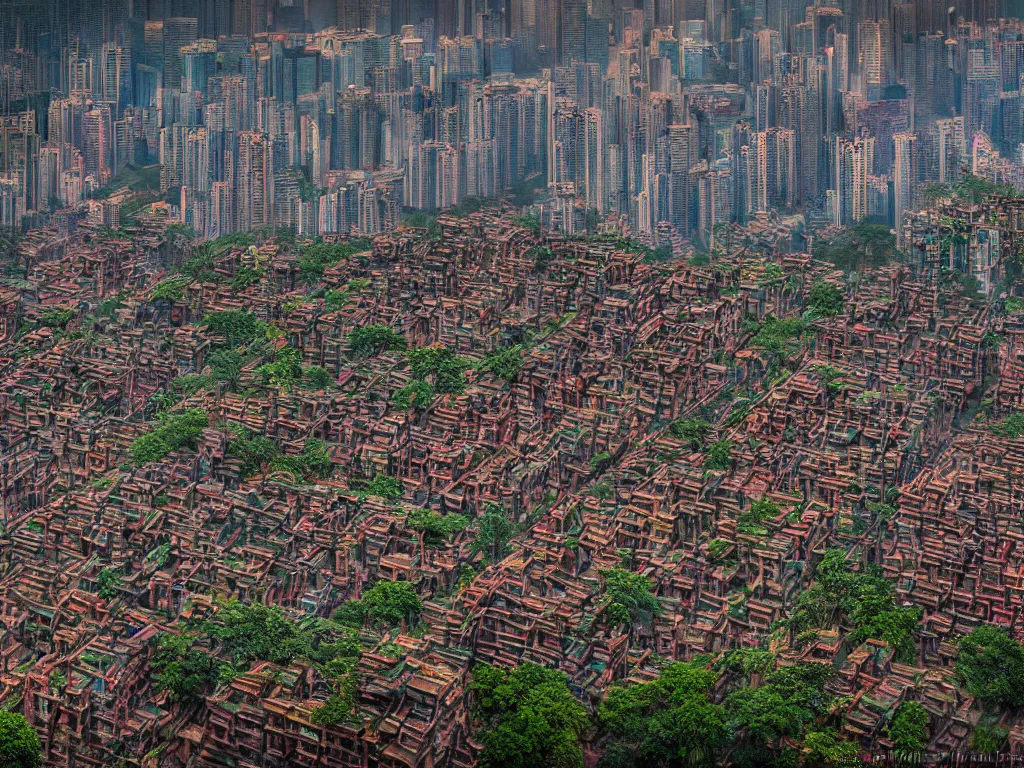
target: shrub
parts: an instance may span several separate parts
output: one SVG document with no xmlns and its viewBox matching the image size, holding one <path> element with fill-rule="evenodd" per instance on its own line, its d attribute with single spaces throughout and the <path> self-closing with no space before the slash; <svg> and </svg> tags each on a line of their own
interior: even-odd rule
<svg viewBox="0 0 1024 768">
<path fill-rule="evenodd" d="M 410 350 L 409 355 L 413 378 L 423 381 L 430 381 L 435 391 L 442 394 L 461 394 L 466 388 L 465 371 L 471 367 L 471 363 L 446 346 L 434 346 Z"/>
<path fill-rule="evenodd" d="M 895 749 L 908 752 L 917 752 L 923 750 L 927 743 L 927 732 L 929 717 L 927 710 L 920 704 L 914 701 L 905 701 L 896 711 L 887 729 L 889 737 Z"/>
<path fill-rule="evenodd" d="M 409 625 L 413 624 L 422 609 L 420 598 L 411 584 L 404 581 L 379 581 L 363 595 L 362 603 L 370 620 L 381 627 L 393 627 L 404 621 Z"/>
<path fill-rule="evenodd" d="M 474 668 L 470 685 L 476 717 L 484 724 L 477 736 L 484 747 L 478 758 L 481 768 L 582 768 L 583 762 L 579 736 L 590 722 L 587 712 L 571 693 L 564 673 L 527 662 L 512 670 L 500 667 L 481 664 Z"/>
<path fill-rule="evenodd" d="M 407 345 L 403 336 L 389 326 L 382 324 L 372 324 L 357 327 L 349 333 L 349 344 L 354 355 L 361 358 L 373 356 L 386 351 L 400 351 L 405 349 Z"/>
<path fill-rule="evenodd" d="M 993 431 L 997 436 L 1009 439 L 1015 439 L 1024 436 L 1024 410 L 1020 410 L 1015 412 L 1001 421 L 993 427 Z"/>
<path fill-rule="evenodd" d="M 835 284 L 819 281 L 812 286 L 809 298 L 808 307 L 813 314 L 820 317 L 831 317 L 839 315 L 844 311 L 845 303 L 842 291 Z"/>
<path fill-rule="evenodd" d="M 208 416 L 205 411 L 198 409 L 188 409 L 182 413 L 174 415 L 161 414 L 161 420 L 153 430 L 132 442 L 131 450 L 133 459 L 137 466 L 160 460 L 173 451 L 196 448 L 203 431 L 208 425 Z"/>
<path fill-rule="evenodd" d="M 692 450 L 701 450 L 704 446 L 707 434 L 712 427 L 708 422 L 700 418 L 688 418 L 674 421 L 669 427 L 669 431 L 672 436 L 687 443 Z"/>
<path fill-rule="evenodd" d="M 515 346 L 501 349 L 489 354 L 485 360 L 480 366 L 480 370 L 488 373 L 507 382 L 512 382 L 516 381 L 523 366 L 523 360 L 520 346 Z"/>
<path fill-rule="evenodd" d="M 731 442 L 727 440 L 723 440 L 712 444 L 705 454 L 705 459 L 704 466 L 713 470 L 726 471 L 732 469 L 732 452 L 733 446 Z"/>
</svg>

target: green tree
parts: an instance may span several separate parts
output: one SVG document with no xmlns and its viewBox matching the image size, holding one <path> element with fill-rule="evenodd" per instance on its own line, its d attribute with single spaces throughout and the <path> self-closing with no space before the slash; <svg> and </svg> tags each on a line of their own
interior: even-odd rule
<svg viewBox="0 0 1024 768">
<path fill-rule="evenodd" d="M 47 309 L 39 317 L 39 324 L 46 327 L 64 329 L 73 318 L 75 313 L 72 309 Z"/>
<path fill-rule="evenodd" d="M 654 619 L 661 614 L 661 606 L 653 592 L 653 584 L 647 577 L 634 573 L 623 568 L 615 568 L 599 572 L 603 579 L 602 594 L 607 603 L 605 618 L 610 626 L 625 626 L 631 629 L 637 625 L 652 626 Z"/>
<path fill-rule="evenodd" d="M 390 501 L 396 501 L 402 498 L 404 494 L 404 487 L 399 479 L 378 472 L 371 481 L 365 491 L 365 495 L 373 496 Z"/>
<path fill-rule="evenodd" d="M 440 345 L 410 350 L 409 357 L 413 378 L 431 383 L 435 391 L 441 394 L 461 394 L 466 388 L 465 371 L 472 367 L 470 362 L 445 346 Z"/>
<path fill-rule="evenodd" d="M 852 627 L 847 641 L 855 646 L 870 638 L 884 640 L 902 662 L 912 662 L 914 658 L 916 633 L 923 612 L 919 606 L 896 606 L 895 601 L 895 588 L 874 567 L 863 573 L 852 571 L 842 549 L 829 549 L 815 570 L 815 583 L 799 595 L 790 618 L 790 626 L 798 632 L 816 627 L 827 627 L 838 621 Z"/>
<path fill-rule="evenodd" d="M 230 283 L 231 288 L 233 292 L 238 293 L 243 292 L 260 281 L 263 276 L 262 270 L 245 266 L 242 266 L 237 270 Z"/>
<path fill-rule="evenodd" d="M 157 690 L 168 693 L 172 701 L 180 702 L 186 705 L 196 705 L 214 690 L 219 674 L 219 665 L 215 658 L 207 652 L 196 647 L 197 636 L 187 634 L 175 635 L 167 633 L 158 637 L 156 651 L 150 663 L 150 670 Z"/>
<path fill-rule="evenodd" d="M 355 239 L 346 243 L 338 244 L 332 244 L 320 242 L 312 243 L 304 247 L 299 255 L 298 264 L 300 275 L 307 283 L 316 283 L 322 278 L 327 268 L 333 267 L 361 251 L 368 250 L 373 244 L 367 239 Z"/>
<path fill-rule="evenodd" d="M 424 548 L 437 549 L 446 545 L 452 537 L 464 531 L 468 526 L 467 518 L 458 514 L 452 514 L 442 515 L 434 511 L 422 509 L 415 509 L 410 511 L 407 520 L 407 526 L 421 536 Z"/>
<path fill-rule="evenodd" d="M 503 508 L 495 506 L 490 508 L 479 519 L 476 534 L 470 551 L 483 553 L 492 562 L 496 562 L 504 558 L 508 552 L 508 543 L 521 532 L 520 526 L 510 519 Z"/>
<path fill-rule="evenodd" d="M 669 431 L 672 436 L 685 442 L 695 451 L 702 450 L 705 444 L 707 435 L 711 429 L 711 425 L 705 420 L 701 418 L 688 418 L 674 421 L 669 427 Z"/>
<path fill-rule="evenodd" d="M 803 744 L 806 757 L 806 763 L 812 766 L 859 765 L 857 744 L 841 739 L 832 729 L 810 731 L 805 735 Z"/>
<path fill-rule="evenodd" d="M 705 459 L 704 466 L 713 470 L 726 471 L 732 469 L 732 450 L 733 446 L 731 442 L 727 440 L 721 440 L 711 445 L 705 454 Z"/>
<path fill-rule="evenodd" d="M 422 608 L 422 604 L 416 590 L 408 581 L 379 581 L 363 595 L 362 603 L 366 608 L 367 614 L 371 621 L 380 626 L 387 628 L 397 626 L 404 620 L 408 626 L 414 624 Z"/>
<path fill-rule="evenodd" d="M 330 389 L 334 383 L 334 377 L 325 368 L 318 366 L 312 366 L 304 369 L 303 374 L 303 379 L 301 383 L 302 388 L 317 391 L 324 391 Z"/>
<path fill-rule="evenodd" d="M 729 694 L 725 704 L 730 720 L 730 728 L 739 734 L 741 744 L 756 750 L 777 751 L 784 737 L 801 739 L 807 727 L 830 709 L 832 700 L 825 690 L 825 685 L 835 672 L 831 666 L 813 663 L 802 663 L 776 669 L 766 674 L 762 683 L 757 687 L 742 687 Z"/>
<path fill-rule="evenodd" d="M 185 290 L 192 281 L 187 276 L 181 275 L 174 275 L 158 283 L 153 289 L 150 295 L 150 300 L 154 302 L 159 301 L 168 301 L 173 303 L 180 302 L 184 298 Z"/>
<path fill-rule="evenodd" d="M 324 704 L 314 709 L 310 715 L 310 721 L 314 724 L 320 726 L 330 726 L 337 725 L 353 718 L 355 706 L 355 696 L 343 686 L 341 691 L 333 693 Z"/>
<path fill-rule="evenodd" d="M 406 349 L 407 344 L 404 337 L 388 325 L 380 324 L 372 324 L 357 327 L 350 332 L 348 339 L 352 354 L 358 358 L 365 358 L 377 355 L 387 351 L 401 351 Z"/>
<path fill-rule="evenodd" d="M 997 423 L 993 428 L 993 432 L 998 436 L 1007 439 L 1016 439 L 1024 436 L 1024 410 L 1019 410 Z"/>
<path fill-rule="evenodd" d="M 266 324 L 247 312 L 231 310 L 207 314 L 203 319 L 203 323 L 210 332 L 216 336 L 223 337 L 225 345 L 232 348 L 252 343 L 256 339 L 265 334 Z"/>
<path fill-rule="evenodd" d="M 97 574 L 98 596 L 105 600 L 110 600 L 117 597 L 123 582 L 118 570 L 114 568 L 104 568 Z"/>
<path fill-rule="evenodd" d="M 209 422 L 207 413 L 200 409 L 187 409 L 183 413 L 175 414 L 162 413 L 158 415 L 158 425 L 147 434 L 136 439 L 131 446 L 132 457 L 137 466 L 142 466 L 153 461 L 161 460 L 173 451 L 189 449 L 194 451 L 203 432 Z"/>
<path fill-rule="evenodd" d="M 883 266 L 900 258 L 895 236 L 887 226 L 863 223 L 850 228 L 846 228 L 829 241 L 820 240 L 816 242 L 814 249 L 815 258 L 827 261 L 846 271 L 863 271 L 870 268 Z"/>
<path fill-rule="evenodd" d="M 355 629 L 361 628 L 365 622 L 368 612 L 367 606 L 360 600 L 348 600 L 332 612 L 331 620 L 343 626 Z"/>
<path fill-rule="evenodd" d="M 332 451 L 326 442 L 313 438 L 307 438 L 304 443 L 302 451 L 296 456 L 278 457 L 274 463 L 275 468 L 290 472 L 303 479 L 313 478 L 328 479 L 333 472 Z"/>
<path fill-rule="evenodd" d="M 970 746 L 974 751 L 984 753 L 992 753 L 1001 751 L 1005 746 L 1009 733 L 1009 729 L 990 722 L 979 722 L 971 733 Z"/>
<path fill-rule="evenodd" d="M 301 645 L 297 640 L 298 634 L 294 623 L 285 616 L 280 608 L 259 603 L 246 604 L 233 600 L 220 606 L 213 621 L 208 624 L 207 631 L 220 642 L 235 664 L 245 664 L 257 660 L 264 660 L 286 665 L 294 658 Z"/>
<path fill-rule="evenodd" d="M 228 440 L 228 454 L 239 459 L 241 463 L 240 475 L 243 480 L 263 472 L 280 454 L 280 449 L 276 442 L 262 434 L 250 437 L 244 437 Z"/>
<path fill-rule="evenodd" d="M 814 283 L 811 289 L 808 304 L 808 308 L 815 317 L 833 317 L 839 315 L 844 311 L 845 303 L 843 293 L 837 285 L 823 281 L 819 281 Z"/>
<path fill-rule="evenodd" d="M 570 692 L 566 676 L 561 672 L 530 663 L 525 663 L 512 670 L 483 664 L 474 668 L 470 684 L 474 705 L 474 715 L 480 727 L 477 737 L 484 746 L 478 758 L 481 768 L 582 768 L 583 763 L 579 737 L 590 721 L 586 711 Z"/>
<path fill-rule="evenodd" d="M 235 349 L 224 348 L 213 350 L 206 361 L 210 367 L 210 376 L 217 381 L 224 382 L 233 390 L 237 389 L 245 362 L 245 358 Z"/>
<path fill-rule="evenodd" d="M 35 731 L 21 714 L 0 710 L 0 768 L 40 768 L 42 761 L 42 750 L 40 742 Z"/>
<path fill-rule="evenodd" d="M 285 346 L 276 351 L 274 362 L 265 364 L 256 369 L 256 373 L 262 377 L 264 383 L 288 391 L 296 386 L 303 376 L 303 370 L 301 364 L 301 354 L 296 348 Z"/>
<path fill-rule="evenodd" d="M 896 711 L 887 728 L 889 738 L 896 750 L 908 752 L 918 752 L 924 749 L 927 744 L 927 732 L 929 721 L 928 711 L 919 703 L 915 701 L 905 701 Z"/>
<path fill-rule="evenodd" d="M 392 401 L 395 407 L 403 410 L 407 410 L 412 407 L 423 409 L 430 405 L 435 396 L 433 387 L 425 381 L 414 381 L 396 391 L 393 396 Z"/>
<path fill-rule="evenodd" d="M 611 688 L 598 709 L 598 722 L 602 732 L 612 736 L 601 765 L 618 768 L 668 768 L 676 766 L 716 765 L 716 756 L 728 743 L 727 716 L 724 707 L 711 702 L 710 695 L 717 679 L 717 674 L 696 664 L 677 662 L 664 667 L 657 679 L 651 682 Z"/>
<path fill-rule="evenodd" d="M 752 339 L 751 344 L 766 351 L 772 360 L 776 364 L 785 360 L 790 351 L 793 341 L 799 338 L 806 328 L 806 322 L 800 318 L 791 318 L 780 320 L 771 315 L 766 315 L 758 331 Z"/>
<path fill-rule="evenodd" d="M 1016 709 L 1024 705 L 1024 647 L 1008 635 L 1003 629 L 990 625 L 982 625 L 969 634 L 960 639 L 955 669 L 960 684 L 973 696 L 987 706 L 1009 709 Z"/>
<path fill-rule="evenodd" d="M 517 345 L 497 350 L 487 355 L 486 359 L 480 366 L 481 371 L 489 373 L 495 377 L 511 383 L 516 381 L 523 366 L 521 346 Z"/>
</svg>

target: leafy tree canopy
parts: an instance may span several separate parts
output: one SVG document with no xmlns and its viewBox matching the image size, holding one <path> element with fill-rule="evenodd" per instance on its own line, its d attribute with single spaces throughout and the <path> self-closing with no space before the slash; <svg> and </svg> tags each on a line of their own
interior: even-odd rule
<svg viewBox="0 0 1024 768">
<path fill-rule="evenodd" d="M 851 626 L 849 642 L 856 645 L 870 638 L 884 640 L 900 660 L 907 662 L 914 661 L 915 635 L 923 612 L 919 606 L 896 606 L 894 587 L 875 567 L 862 573 L 851 571 L 843 550 L 829 549 L 815 570 L 815 583 L 799 595 L 790 618 L 790 626 L 798 631 L 830 626 L 838 622 Z"/>
<path fill-rule="evenodd" d="M 887 728 L 889 738 L 895 749 L 900 751 L 915 752 L 923 750 L 927 743 L 927 732 L 929 721 L 928 711 L 919 703 L 915 701 L 905 701 L 896 711 Z"/>
<path fill-rule="evenodd" d="M 845 303 L 843 293 L 837 285 L 823 281 L 815 282 L 811 289 L 808 303 L 808 307 L 812 315 L 819 317 L 831 317 L 839 315 L 844 311 Z"/>
<path fill-rule="evenodd" d="M 815 258 L 829 262 L 846 271 L 857 271 L 884 266 L 899 258 L 895 236 L 886 225 L 863 223 L 843 230 L 830 241 L 822 241 L 815 244 L 814 253 Z"/>
<path fill-rule="evenodd" d="M 1024 410 L 1019 410 L 1008 416 L 999 422 L 993 427 L 993 431 L 997 436 L 1008 439 L 1015 439 L 1024 436 Z"/>
<path fill-rule="evenodd" d="M 387 351 L 400 351 L 406 349 L 407 344 L 404 337 L 388 325 L 380 324 L 370 324 L 357 327 L 351 331 L 348 338 L 353 355 L 359 358 L 371 357 Z"/>
<path fill-rule="evenodd" d="M 958 680 L 967 692 L 976 697 L 987 706 L 1008 709 L 1016 709 L 1024 705 L 1024 646 L 1009 636 L 1003 629 L 988 625 L 982 625 L 969 634 L 960 639 L 955 669 Z"/>
<path fill-rule="evenodd" d="M 522 349 L 520 345 L 499 349 L 487 355 L 486 359 L 480 366 L 480 370 L 508 382 L 515 382 L 523 366 Z"/>
<path fill-rule="evenodd" d="M 167 691 L 171 700 L 188 705 L 198 704 L 207 695 L 213 691 L 219 677 L 219 664 L 212 654 L 197 647 L 195 635 L 184 635 L 162 634 L 157 641 L 157 649 L 150 663 L 150 668 L 157 691 Z"/>
<path fill-rule="evenodd" d="M 407 520 L 407 527 L 423 536 L 423 543 L 425 547 L 435 549 L 445 546 L 452 537 L 465 530 L 469 524 L 467 518 L 458 514 L 442 515 L 434 511 L 422 509 L 415 509 L 409 512 Z"/>
<path fill-rule="evenodd" d="M 711 431 L 711 425 L 706 420 L 699 418 L 687 418 L 674 421 L 669 428 L 669 432 L 675 437 L 689 444 L 690 448 L 695 451 L 704 449 L 707 434 Z"/>
<path fill-rule="evenodd" d="M 147 434 L 136 439 L 131 446 L 132 457 L 137 466 L 142 466 L 148 463 L 161 460 L 173 451 L 189 449 L 194 450 L 197 446 L 203 430 L 209 425 L 208 415 L 202 409 L 187 409 L 182 413 L 173 415 L 165 413 L 160 414 L 158 425 Z"/>
<path fill-rule="evenodd" d="M 607 601 L 606 620 L 611 625 L 622 626 L 651 625 L 656 617 L 661 614 L 661 606 L 652 591 L 654 586 L 646 576 L 634 573 L 623 568 L 615 568 L 600 572 L 604 581 L 602 593 Z"/>
<path fill-rule="evenodd" d="M 41 745 L 35 730 L 28 724 L 23 715 L 0 710 L 0 765 L 4 768 L 39 768 L 42 763 Z"/>
<path fill-rule="evenodd" d="M 601 766 L 620 768 L 666 768 L 679 765 L 714 765 L 717 754 L 729 741 L 725 708 L 711 702 L 709 697 L 718 675 L 698 664 L 678 662 L 665 667 L 656 681 L 623 687 L 612 687 L 598 709 L 598 721 L 602 731 L 611 735 L 612 739 Z"/>
<path fill-rule="evenodd" d="M 503 508 L 495 506 L 490 508 L 479 518 L 476 535 L 471 547 L 471 551 L 482 553 L 494 563 L 502 559 L 508 554 L 508 543 L 521 532 L 520 526 L 510 518 Z"/>
<path fill-rule="evenodd" d="M 363 595 L 362 603 L 365 607 L 367 615 L 372 622 L 383 627 L 393 627 L 399 625 L 403 620 L 408 624 L 413 624 L 422 609 L 422 604 L 416 590 L 408 581 L 379 581 Z"/>
<path fill-rule="evenodd" d="M 474 700 L 474 713 L 481 726 L 478 737 L 483 746 L 479 759 L 481 768 L 583 768 L 582 751 L 579 744 L 580 733 L 589 725 L 589 718 L 584 708 L 570 692 L 566 676 L 562 672 L 525 662 L 514 670 L 482 664 L 474 668 L 470 685 Z"/>
<path fill-rule="evenodd" d="M 731 729 L 742 733 L 744 741 L 758 748 L 776 748 L 783 737 L 801 738 L 806 728 L 819 716 L 827 712 L 831 705 L 831 698 L 825 691 L 825 685 L 835 672 L 830 665 L 804 663 L 778 668 L 766 674 L 763 683 L 755 688 L 742 686 L 726 698 L 726 708 L 729 714 Z"/>
<path fill-rule="evenodd" d="M 409 357 L 413 378 L 431 383 L 436 392 L 442 394 L 461 394 L 466 388 L 465 371 L 472 367 L 471 363 L 446 346 L 439 345 L 410 350 Z"/>
</svg>

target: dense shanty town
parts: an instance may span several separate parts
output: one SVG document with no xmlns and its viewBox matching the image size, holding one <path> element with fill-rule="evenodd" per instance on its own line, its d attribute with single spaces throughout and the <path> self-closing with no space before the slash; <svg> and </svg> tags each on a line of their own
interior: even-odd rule
<svg viewBox="0 0 1024 768">
<path fill-rule="evenodd" d="M 449 212 L 369 238 L 309 239 L 265 231 L 200 241 L 162 215 L 143 215 L 124 231 L 73 216 L 8 242 L 0 308 L 0 703 L 32 726 L 46 766 L 200 768 L 529 765 L 832 764 L 881 753 L 1024 752 L 1024 668 L 1020 616 L 1024 577 L 1024 299 L 1024 203 L 976 181 L 949 191 L 908 218 L 899 239 L 885 227 L 807 229 L 768 215 L 720 229 L 710 254 L 681 243 L 654 249 L 617 232 L 571 237 L 541 228 L 531 211 L 500 204 Z"/>
</svg>

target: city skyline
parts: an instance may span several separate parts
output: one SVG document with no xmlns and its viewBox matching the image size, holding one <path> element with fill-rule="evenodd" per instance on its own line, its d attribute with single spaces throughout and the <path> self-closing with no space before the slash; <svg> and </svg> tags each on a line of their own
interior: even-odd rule
<svg viewBox="0 0 1024 768">
<path fill-rule="evenodd" d="M 600 220 L 651 242 L 684 241 L 711 248 L 716 226 L 776 213 L 806 216 L 810 228 L 873 221 L 897 230 L 929 186 L 957 184 L 966 173 L 1017 188 L 1024 187 L 1021 83 L 1024 76 L 1024 29 L 1015 2 L 913 3 L 693 2 L 538 0 L 451 3 L 379 0 L 324 2 L 65 2 L 54 0 L 0 5 L 5 77 L 0 82 L 4 150 L 0 161 L 0 225 L 21 229 L 44 222 L 52 212 L 107 200 L 106 212 L 92 204 L 93 213 L 118 226 L 125 168 L 149 168 L 167 214 L 207 238 L 260 226 L 285 227 L 303 235 L 381 232 L 398 225 L 403 210 L 436 211 L 472 198 L 498 198 L 526 188 L 544 225 L 572 234 Z"/>
</svg>

